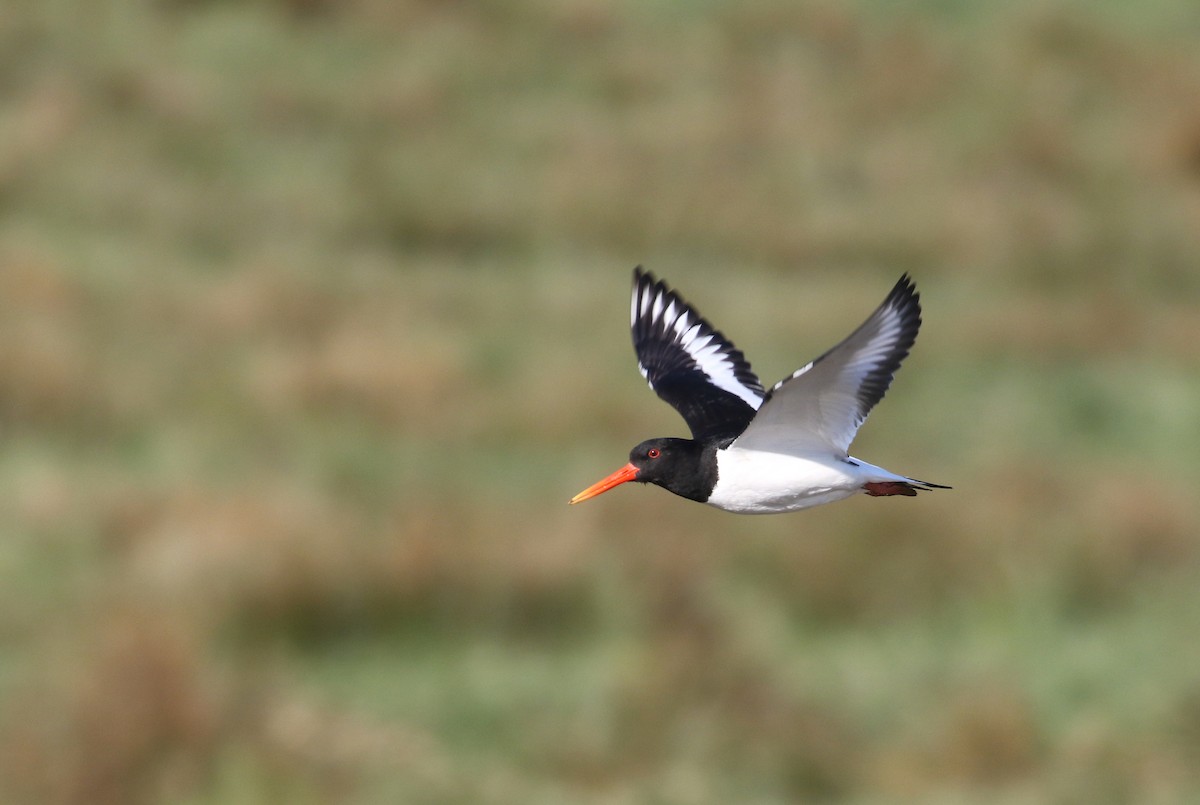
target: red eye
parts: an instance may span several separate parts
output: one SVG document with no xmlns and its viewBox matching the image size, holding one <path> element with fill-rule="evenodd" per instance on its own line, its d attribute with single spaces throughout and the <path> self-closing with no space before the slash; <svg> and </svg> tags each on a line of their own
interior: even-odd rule
<svg viewBox="0 0 1200 805">
<path fill-rule="evenodd" d="M 660 457 L 660 450 L 656 448 L 652 448 L 647 451 L 647 458 L 654 459 Z"/>
</svg>

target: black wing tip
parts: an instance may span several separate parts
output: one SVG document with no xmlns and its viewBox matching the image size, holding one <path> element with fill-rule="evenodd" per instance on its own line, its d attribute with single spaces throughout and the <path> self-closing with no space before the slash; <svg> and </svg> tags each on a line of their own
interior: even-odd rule
<svg viewBox="0 0 1200 805">
<path fill-rule="evenodd" d="M 893 287 L 884 303 L 899 308 L 913 308 L 919 317 L 921 311 L 920 304 L 920 294 L 917 290 L 915 282 L 906 271 Z"/>
<path fill-rule="evenodd" d="M 914 282 L 909 274 L 904 272 L 885 300 L 882 307 L 896 310 L 901 317 L 904 334 L 900 358 L 906 357 L 914 342 L 923 320 L 919 293 Z"/>
<path fill-rule="evenodd" d="M 669 299 L 674 298 L 681 304 L 689 305 L 681 296 L 664 281 L 659 279 L 640 264 L 633 269 L 633 286 L 635 295 L 640 298 L 647 294 L 652 296 L 661 294 Z"/>
<path fill-rule="evenodd" d="M 922 311 L 920 303 L 920 296 L 910 275 L 905 271 L 874 315 L 878 315 L 885 310 L 893 311 L 900 317 L 900 332 L 891 352 L 875 371 L 865 378 L 856 395 L 860 404 L 860 415 L 864 420 L 869 413 L 886 395 L 901 365 L 911 352 L 922 324 Z"/>
</svg>

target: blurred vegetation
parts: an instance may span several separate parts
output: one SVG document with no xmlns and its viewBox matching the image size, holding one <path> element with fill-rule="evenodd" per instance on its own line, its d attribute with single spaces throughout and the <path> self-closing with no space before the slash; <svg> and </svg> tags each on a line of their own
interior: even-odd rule
<svg viewBox="0 0 1200 805">
<path fill-rule="evenodd" d="M 430 0 L 12 0 L 0 15 L 0 800 L 45 803 L 1179 802 L 1200 799 L 1200 473 L 1194 460 L 1200 439 L 1200 13 L 1192 2 L 760 2 L 457 2 Z M 854 447 L 866 459 L 956 488 L 910 500 L 862 498 L 792 516 L 741 519 L 649 489 L 627 488 L 568 510 L 569 496 L 620 464 L 634 442 L 685 430 L 638 378 L 625 330 L 629 268 L 639 262 L 668 278 L 744 348 L 769 383 L 842 338 L 907 270 L 923 290 L 927 326 L 892 391 Z"/>
</svg>

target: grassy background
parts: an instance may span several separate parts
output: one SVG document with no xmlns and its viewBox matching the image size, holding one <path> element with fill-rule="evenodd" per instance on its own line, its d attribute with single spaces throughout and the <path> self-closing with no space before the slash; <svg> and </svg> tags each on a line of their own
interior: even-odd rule
<svg viewBox="0 0 1200 805">
<path fill-rule="evenodd" d="M 11 803 L 302 802 L 624 803 L 826 802 L 1168 803 L 1200 798 L 1200 512 L 1196 450 L 1200 442 L 1200 14 L 1191 2 L 874 2 L 387 2 L 383 0 L 12 0 L 0 16 L 0 794 Z M 640 382 L 625 332 L 629 268 L 640 262 L 669 279 L 748 351 L 768 384 L 837 341 L 909 270 L 922 288 L 927 322 L 912 358 L 854 447 L 867 460 L 956 487 L 910 500 L 861 498 L 793 516 L 742 519 L 639 486 L 569 509 L 565 499 L 616 466 L 642 437 L 683 434 L 682 422 Z"/>
</svg>

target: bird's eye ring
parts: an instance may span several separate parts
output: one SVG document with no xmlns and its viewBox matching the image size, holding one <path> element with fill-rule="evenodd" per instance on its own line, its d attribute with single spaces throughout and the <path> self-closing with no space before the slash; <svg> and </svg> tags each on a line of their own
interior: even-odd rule
<svg viewBox="0 0 1200 805">
<path fill-rule="evenodd" d="M 659 449 L 655 448 L 650 448 L 647 452 L 647 458 L 654 459 L 659 457 L 660 453 Z"/>
</svg>

